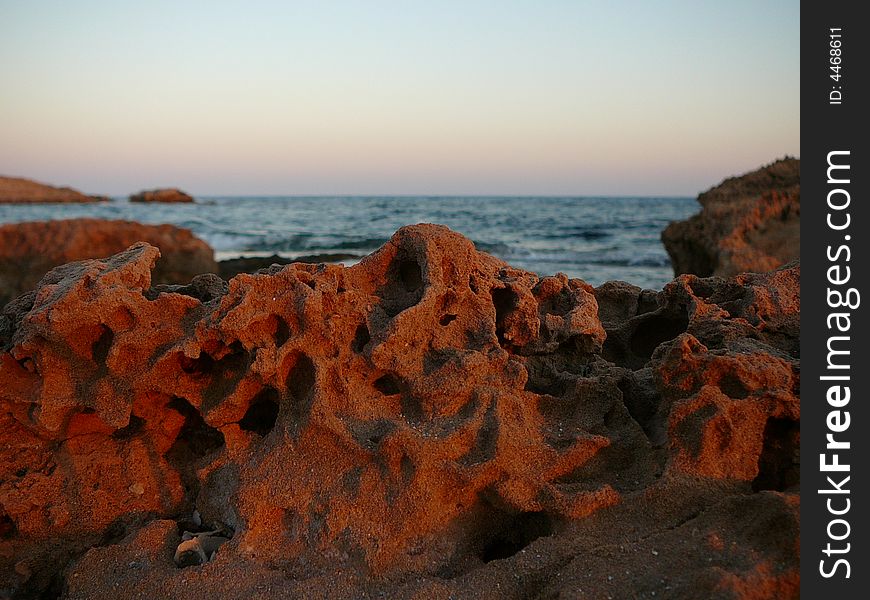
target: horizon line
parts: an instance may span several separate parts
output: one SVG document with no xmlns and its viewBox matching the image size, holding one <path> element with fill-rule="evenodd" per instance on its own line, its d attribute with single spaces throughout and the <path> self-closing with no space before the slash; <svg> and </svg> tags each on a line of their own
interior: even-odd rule
<svg viewBox="0 0 870 600">
<path fill-rule="evenodd" d="M 293 193 L 289 194 L 273 193 L 262 194 L 258 193 L 238 193 L 230 194 L 198 193 L 186 192 L 195 198 L 209 199 L 214 198 L 262 198 L 266 199 L 297 198 L 388 198 L 396 199 L 407 198 L 604 198 L 687 199 L 696 199 L 698 195 L 666 194 L 595 194 L 591 193 L 579 194 L 499 194 L 495 193 L 479 194 L 464 194 L 460 193 L 448 194 L 403 194 L 391 193 L 385 194 L 373 193 L 331 194 L 327 193 L 307 194 Z M 130 194 L 123 194 L 119 195 L 105 194 L 113 200 L 129 198 Z"/>
</svg>

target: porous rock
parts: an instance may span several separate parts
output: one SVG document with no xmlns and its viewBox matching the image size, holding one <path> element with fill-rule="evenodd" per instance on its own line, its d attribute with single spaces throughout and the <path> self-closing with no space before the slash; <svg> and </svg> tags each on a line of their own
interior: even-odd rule
<svg viewBox="0 0 870 600">
<path fill-rule="evenodd" d="M 649 591 L 676 598 L 797 597 L 798 529 L 796 480 L 799 267 L 729 280 L 680 277 L 658 294 L 619 283 L 594 289 L 578 279 L 535 276 L 477 251 L 469 241 L 441 226 L 423 225 L 400 229 L 385 246 L 353 267 L 299 264 L 230 280 L 226 293 L 205 281 L 184 290 L 152 288 L 149 276 L 159 251 L 143 243 L 110 258 L 69 264 L 49 272 L 32 295 L 7 306 L 0 320 L 0 403 L 5 440 L 0 449 L 0 518 L 5 529 L 0 547 L 0 576 L 14 593 L 36 593 L 55 586 L 68 598 L 117 597 L 528 598 L 627 597 Z M 179 569 L 173 560 L 182 533 L 175 523 L 195 509 L 198 522 L 232 536 L 206 564 Z"/>
<path fill-rule="evenodd" d="M 751 173 L 728 179 L 697 197 L 703 210 L 687 220 L 671 223 L 662 233 L 662 240 L 669 255 L 676 275 L 684 274 L 730 276 L 743 272 L 762 272 L 769 271 L 798 258 L 800 247 L 800 160 L 786 157 Z"/>
</svg>

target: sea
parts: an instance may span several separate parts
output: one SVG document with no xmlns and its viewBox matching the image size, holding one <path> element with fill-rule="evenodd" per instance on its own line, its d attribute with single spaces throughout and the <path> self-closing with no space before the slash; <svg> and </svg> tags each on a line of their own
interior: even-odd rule
<svg viewBox="0 0 870 600">
<path fill-rule="evenodd" d="M 87 217 L 130 220 L 146 223 L 169 223 L 190 229 L 214 248 L 218 260 L 249 256 L 269 256 L 276 254 L 289 258 L 321 254 L 346 254 L 355 256 L 341 262 L 351 264 L 384 244 L 395 230 L 404 225 L 420 223 L 442 223 L 471 239 L 479 250 L 492 254 L 513 265 L 545 276 L 561 272 L 597 286 L 608 280 L 623 280 L 648 289 L 659 289 L 674 277 L 671 265 L 659 235 L 670 221 L 685 219 L 700 209 L 693 197 L 447 197 L 431 196 L 235 197 L 200 197 L 192 204 L 132 204 L 124 197 L 97 204 L 0 205 L 0 223 Z"/>
</svg>

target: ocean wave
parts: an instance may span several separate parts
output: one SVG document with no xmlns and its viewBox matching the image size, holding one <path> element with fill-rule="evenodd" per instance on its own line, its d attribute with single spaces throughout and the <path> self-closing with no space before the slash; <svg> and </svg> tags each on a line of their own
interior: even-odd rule
<svg viewBox="0 0 870 600">
<path fill-rule="evenodd" d="M 590 260 L 586 264 L 601 266 L 632 267 L 667 267 L 671 265 L 669 258 L 666 256 L 662 257 L 658 256 L 643 256 L 641 257 L 626 258 L 614 257 L 607 257 L 596 260 Z M 576 261 L 580 264 L 584 264 L 584 261 Z"/>
<path fill-rule="evenodd" d="M 306 248 L 312 250 L 343 249 L 349 250 L 352 249 L 375 249 L 385 244 L 390 239 L 386 237 L 369 237 L 371 238 L 351 239 L 341 240 L 333 244 L 320 246 L 316 245 L 310 245 Z"/>
<path fill-rule="evenodd" d="M 484 252 L 501 256 L 511 255 L 512 249 L 508 244 L 501 242 L 492 242 L 474 241 L 473 243 L 478 251 Z"/>
</svg>

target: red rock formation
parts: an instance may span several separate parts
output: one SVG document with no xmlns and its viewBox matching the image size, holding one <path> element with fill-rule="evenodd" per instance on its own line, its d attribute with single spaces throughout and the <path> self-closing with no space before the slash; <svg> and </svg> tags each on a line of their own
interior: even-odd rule
<svg viewBox="0 0 870 600">
<path fill-rule="evenodd" d="M 0 225 L 0 307 L 12 298 L 35 288 L 41 277 L 53 267 L 77 260 L 108 256 L 121 251 L 138 241 L 146 241 L 160 248 L 162 255 L 156 266 L 153 276 L 156 283 L 186 283 L 197 274 L 218 271 L 211 248 L 188 230 L 169 225 L 146 225 L 128 221 L 115 221 L 87 218 Z"/>
<path fill-rule="evenodd" d="M 234 278 L 225 289 L 215 277 L 202 276 L 183 288 L 150 287 L 157 250 L 143 243 L 110 258 L 64 265 L 45 276 L 36 292 L 8 305 L 0 319 L 0 414 L 5 415 L 0 448 L 0 577 L 14 594 L 63 589 L 68 598 L 114 597 L 277 597 L 520 598 L 539 592 L 547 597 L 627 597 L 647 590 L 674 597 L 798 597 L 797 502 L 793 453 L 797 446 L 797 337 L 799 268 L 730 281 L 681 277 L 656 295 L 619 283 L 597 289 L 563 276 L 540 278 L 476 251 L 470 242 L 441 226 L 424 225 L 400 229 L 388 244 L 353 267 L 298 264 Z M 173 560 L 183 530 L 213 530 L 229 538 L 207 564 L 179 569 Z"/>
<path fill-rule="evenodd" d="M 147 202 L 170 203 L 190 203 L 194 202 L 194 198 L 188 194 L 176 188 L 166 188 L 164 189 L 159 189 L 144 191 L 131 195 L 129 198 L 131 202 Z"/>
<path fill-rule="evenodd" d="M 799 257 L 800 239 L 800 160 L 785 158 L 744 176 L 730 178 L 699 196 L 698 201 L 702 206 L 702 212 L 685 221 L 671 223 L 661 235 L 673 264 L 676 275 L 685 274 L 729 276 L 744 272 L 763 272 L 772 270 Z"/>
<path fill-rule="evenodd" d="M 109 199 L 104 196 L 89 196 L 68 187 L 56 187 L 21 178 L 5 177 L 0 176 L 0 203 L 52 203 L 61 202 L 86 203 L 104 201 Z"/>
</svg>

